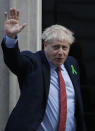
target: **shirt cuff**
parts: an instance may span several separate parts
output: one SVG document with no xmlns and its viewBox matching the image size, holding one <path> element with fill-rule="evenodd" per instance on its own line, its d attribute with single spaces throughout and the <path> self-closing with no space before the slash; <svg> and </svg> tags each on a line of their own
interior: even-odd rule
<svg viewBox="0 0 95 131">
<path fill-rule="evenodd" d="M 15 39 L 13 39 L 9 37 L 5 34 L 4 38 L 6 47 L 9 48 L 14 48 L 17 42 L 18 38 L 17 35 Z"/>
</svg>

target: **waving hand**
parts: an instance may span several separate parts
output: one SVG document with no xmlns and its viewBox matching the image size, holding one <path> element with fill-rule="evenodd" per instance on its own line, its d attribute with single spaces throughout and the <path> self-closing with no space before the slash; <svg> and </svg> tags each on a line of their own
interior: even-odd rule
<svg viewBox="0 0 95 131">
<path fill-rule="evenodd" d="M 16 35 L 23 30 L 26 25 L 25 23 L 21 25 L 19 25 L 19 23 L 20 11 L 13 8 L 10 9 L 10 13 L 9 17 L 7 12 L 4 13 L 5 17 L 5 27 L 4 25 L 5 32 L 9 37 L 14 38 L 15 38 Z"/>
</svg>

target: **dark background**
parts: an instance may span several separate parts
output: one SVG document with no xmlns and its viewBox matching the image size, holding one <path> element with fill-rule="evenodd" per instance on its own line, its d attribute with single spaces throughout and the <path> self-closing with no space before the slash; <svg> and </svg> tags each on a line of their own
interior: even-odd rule
<svg viewBox="0 0 95 131">
<path fill-rule="evenodd" d="M 81 89 L 82 93 L 84 108 L 86 121 L 87 127 L 87 131 L 95 131 L 95 124 L 94 126 L 95 120 L 95 67 L 94 69 L 95 65 L 95 0 L 43 0 L 42 3 L 42 28 L 43 30 L 47 27 L 51 25 L 56 24 L 64 25 L 75 33 L 76 40 L 74 44 L 72 46 L 70 51 L 70 55 L 74 56 L 78 61 L 79 62 L 80 70 Z"/>
</svg>

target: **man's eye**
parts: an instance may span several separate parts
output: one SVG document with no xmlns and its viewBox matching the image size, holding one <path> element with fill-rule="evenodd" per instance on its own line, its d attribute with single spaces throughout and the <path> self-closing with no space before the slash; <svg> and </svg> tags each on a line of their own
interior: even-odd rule
<svg viewBox="0 0 95 131">
<path fill-rule="evenodd" d="M 63 46 L 62 49 L 66 50 L 68 48 L 65 46 Z"/>
<path fill-rule="evenodd" d="M 58 46 L 54 46 L 54 49 L 59 49 L 59 47 Z"/>
</svg>

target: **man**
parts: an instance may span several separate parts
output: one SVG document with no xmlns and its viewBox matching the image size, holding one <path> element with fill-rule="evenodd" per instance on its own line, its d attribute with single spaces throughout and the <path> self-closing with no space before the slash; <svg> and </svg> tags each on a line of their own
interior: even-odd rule
<svg viewBox="0 0 95 131">
<path fill-rule="evenodd" d="M 68 56 L 70 48 L 70 46 L 74 41 L 74 37 L 72 32 L 66 28 L 62 26 L 58 25 L 54 25 L 48 28 L 43 32 L 42 37 L 43 42 L 44 46 L 44 50 L 34 53 L 27 51 L 20 52 L 17 38 L 17 34 L 23 30 L 26 25 L 27 24 L 19 25 L 19 16 L 20 12 L 13 8 L 10 11 L 10 17 L 5 11 L 5 34 L 4 38 L 2 42 L 2 46 L 4 57 L 5 62 L 11 71 L 17 75 L 18 80 L 21 94 L 16 106 L 12 112 L 9 118 L 5 131 L 85 131 L 85 125 L 84 120 L 82 103 L 80 91 L 79 78 L 79 72 L 78 65 L 76 61 L 73 57 Z"/>
</svg>

